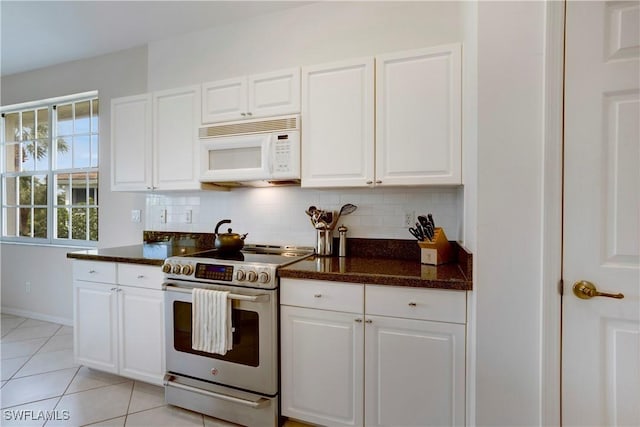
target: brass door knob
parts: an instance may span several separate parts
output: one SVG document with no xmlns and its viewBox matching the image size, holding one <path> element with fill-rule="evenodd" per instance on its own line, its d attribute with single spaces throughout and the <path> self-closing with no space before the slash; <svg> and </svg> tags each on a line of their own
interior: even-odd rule
<svg viewBox="0 0 640 427">
<path fill-rule="evenodd" d="M 582 280 L 574 283 L 573 288 L 573 292 L 578 298 L 585 299 L 589 299 L 593 297 L 606 297 L 611 298 L 620 299 L 624 298 L 624 295 L 620 293 L 615 294 L 602 292 L 597 291 L 596 287 L 593 283 Z"/>
</svg>

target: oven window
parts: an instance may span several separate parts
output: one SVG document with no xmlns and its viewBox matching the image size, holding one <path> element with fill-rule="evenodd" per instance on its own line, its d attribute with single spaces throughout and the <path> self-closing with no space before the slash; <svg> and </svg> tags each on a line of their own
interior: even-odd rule
<svg viewBox="0 0 640 427">
<path fill-rule="evenodd" d="M 258 313 L 251 311 L 241 310 L 234 308 L 232 311 L 232 324 L 234 328 L 233 337 L 233 348 L 224 355 L 215 354 L 193 350 L 192 347 L 192 312 L 191 303 L 178 301 L 174 301 L 173 309 L 174 341 L 174 348 L 178 351 L 190 353 L 212 358 L 254 367 L 259 366 L 259 322 Z"/>
</svg>

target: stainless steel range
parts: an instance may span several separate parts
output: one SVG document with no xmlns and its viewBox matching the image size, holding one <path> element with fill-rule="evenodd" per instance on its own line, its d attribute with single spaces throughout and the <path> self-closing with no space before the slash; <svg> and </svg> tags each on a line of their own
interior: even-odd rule
<svg viewBox="0 0 640 427">
<path fill-rule="evenodd" d="M 311 255 L 314 248 L 262 245 L 247 245 L 242 251 L 229 255 L 213 250 L 185 256 L 172 257 L 166 260 L 163 269 L 165 273 L 165 292 L 166 353 L 165 398 L 168 403 L 222 419 L 249 426 L 277 426 L 279 415 L 279 387 L 278 308 L 279 302 L 277 268 L 297 261 Z M 194 350 L 192 346 L 192 293 L 195 288 L 228 291 L 232 306 L 232 348 L 223 355 Z"/>
</svg>

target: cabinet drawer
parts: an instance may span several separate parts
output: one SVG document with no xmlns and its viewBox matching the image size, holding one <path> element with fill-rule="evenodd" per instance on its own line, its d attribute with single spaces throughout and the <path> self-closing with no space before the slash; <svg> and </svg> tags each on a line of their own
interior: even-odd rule
<svg viewBox="0 0 640 427">
<path fill-rule="evenodd" d="M 466 293 L 462 291 L 384 286 L 366 285 L 366 314 L 424 320 L 428 320 L 457 323 L 466 323 Z"/>
<path fill-rule="evenodd" d="M 153 289 L 162 289 L 163 277 L 163 274 L 160 266 L 147 266 L 122 263 L 118 265 L 118 279 L 117 283 L 120 285 L 131 286 Z"/>
<path fill-rule="evenodd" d="M 364 285 L 327 281 L 315 280 L 281 279 L 281 304 L 327 310 L 339 311 L 357 313 L 363 313 L 364 295 Z"/>
<path fill-rule="evenodd" d="M 116 284 L 116 264 L 111 262 L 89 261 L 77 261 L 73 261 L 73 277 L 75 280 Z"/>
</svg>

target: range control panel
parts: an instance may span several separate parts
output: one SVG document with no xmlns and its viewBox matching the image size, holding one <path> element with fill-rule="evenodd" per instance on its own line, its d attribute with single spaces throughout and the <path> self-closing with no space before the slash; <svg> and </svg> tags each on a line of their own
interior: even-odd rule
<svg viewBox="0 0 640 427">
<path fill-rule="evenodd" d="M 202 263 L 197 263 L 195 271 L 195 278 L 219 281 L 233 281 L 233 274 L 234 270 L 233 266 L 225 265 L 212 264 Z"/>
</svg>

